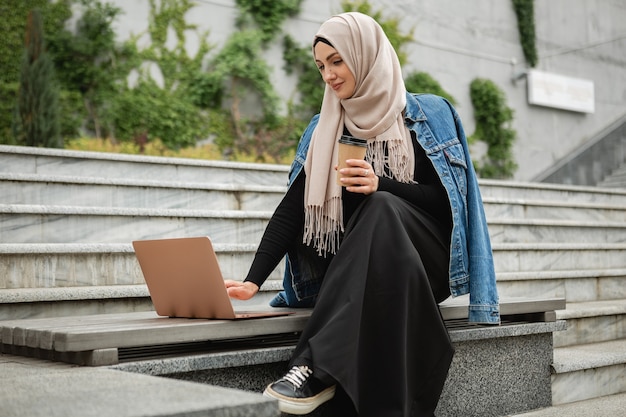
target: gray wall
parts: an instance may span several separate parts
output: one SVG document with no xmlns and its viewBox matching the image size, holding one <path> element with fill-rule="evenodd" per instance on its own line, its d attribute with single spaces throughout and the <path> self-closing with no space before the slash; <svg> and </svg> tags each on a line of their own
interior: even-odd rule
<svg viewBox="0 0 626 417">
<path fill-rule="evenodd" d="M 515 180 L 531 181 L 569 153 L 584 145 L 586 141 L 626 113 L 626 0 L 535 0 L 536 33 L 539 62 L 536 69 L 571 77 L 592 80 L 595 88 L 595 113 L 579 113 L 528 104 L 526 78 L 512 83 L 512 77 L 524 72 L 526 68 L 519 40 L 515 15 L 510 0 L 416 0 L 410 1 L 370 0 L 375 10 L 384 10 L 385 16 L 400 17 L 402 29 L 407 31 L 413 28 L 416 42 L 408 46 L 409 60 L 404 71 L 423 71 L 431 73 L 458 102 L 457 108 L 464 122 L 467 135 L 474 132 L 473 111 L 469 95 L 469 83 L 477 77 L 490 79 L 504 90 L 509 106 L 515 110 L 514 128 L 519 132 L 513 155 L 519 166 Z M 236 10 L 233 0 L 197 0 L 198 5 L 188 16 L 189 21 L 210 30 L 210 42 L 219 47 L 233 30 Z M 285 23 L 284 30 L 303 43 L 308 43 L 321 23 L 330 15 L 340 11 L 340 0 L 304 0 L 300 16 Z M 118 22 L 117 29 L 121 39 L 143 32 L 147 26 L 148 0 L 113 0 L 125 13 Z M 281 52 L 276 44 L 267 51 L 267 61 L 275 70 L 273 80 L 277 90 L 285 99 L 294 95 L 294 79 L 283 74 Z M 189 51 L 194 51 L 193 37 L 189 38 Z M 477 157 L 483 150 L 476 146 L 473 151 Z"/>
</svg>

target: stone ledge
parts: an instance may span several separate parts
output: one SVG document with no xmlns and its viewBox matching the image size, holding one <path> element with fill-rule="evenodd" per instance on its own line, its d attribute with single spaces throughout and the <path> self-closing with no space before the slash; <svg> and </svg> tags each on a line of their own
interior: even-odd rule
<svg viewBox="0 0 626 417">
<path fill-rule="evenodd" d="M 294 346 L 281 346 L 268 348 L 236 350 L 236 351 L 207 353 L 155 359 L 138 360 L 109 366 L 110 369 L 114 369 L 151 375 L 160 375 L 211 370 L 226 368 L 260 365 L 271 363 L 288 361 L 293 351 Z M 453 343 L 511 337 L 550 333 L 566 329 L 566 324 L 563 320 L 558 322 L 517 324 L 513 325 L 491 326 L 480 327 L 469 329 L 453 329 L 448 332 Z"/>
<path fill-rule="evenodd" d="M 566 330 L 567 326 L 566 321 L 561 320 L 554 322 L 522 323 L 505 324 L 498 326 L 477 326 L 473 328 L 466 329 L 450 330 L 450 337 L 453 342 L 502 338 L 529 335 L 533 334 L 552 333 L 558 331 Z"/>
</svg>

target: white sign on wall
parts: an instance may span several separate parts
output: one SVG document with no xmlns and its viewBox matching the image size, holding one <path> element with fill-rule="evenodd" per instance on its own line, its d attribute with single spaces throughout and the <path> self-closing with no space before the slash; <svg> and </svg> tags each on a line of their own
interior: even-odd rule
<svg viewBox="0 0 626 417">
<path fill-rule="evenodd" d="M 575 78 L 534 70 L 530 70 L 527 75 L 528 97 L 529 104 L 544 106 L 586 113 L 594 113 L 595 109 L 594 90 L 594 81 Z"/>
</svg>

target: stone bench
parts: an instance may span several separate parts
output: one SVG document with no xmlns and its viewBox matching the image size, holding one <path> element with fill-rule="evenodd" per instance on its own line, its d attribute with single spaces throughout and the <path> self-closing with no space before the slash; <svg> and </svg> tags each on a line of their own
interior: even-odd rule
<svg viewBox="0 0 626 417">
<path fill-rule="evenodd" d="M 153 312 L 145 312 L 54 318 L 0 321 L 0 347 L 5 354 L 35 357 L 76 364 L 105 367 L 130 372 L 205 383 L 211 385 L 261 392 L 267 383 L 281 376 L 285 371 L 299 333 L 310 314 L 310 310 L 301 310 L 290 316 L 241 321 L 197 320 L 160 317 Z M 565 322 L 556 320 L 555 311 L 565 308 L 564 299 L 509 299 L 501 301 L 502 326 L 471 325 L 467 323 L 467 297 L 444 301 L 440 307 L 456 351 L 440 403 L 438 416 L 466 415 L 502 415 L 534 409 L 551 405 L 550 368 L 553 361 L 552 332 L 565 329 Z M 316 415 L 332 415 L 332 403 L 319 409 Z"/>
</svg>

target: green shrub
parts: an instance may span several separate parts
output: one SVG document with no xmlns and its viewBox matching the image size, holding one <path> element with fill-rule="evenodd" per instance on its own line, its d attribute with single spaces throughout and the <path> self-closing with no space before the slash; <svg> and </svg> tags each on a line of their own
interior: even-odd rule
<svg viewBox="0 0 626 417">
<path fill-rule="evenodd" d="M 488 148 L 485 158 L 475 164 L 477 173 L 484 178 L 496 178 L 503 179 L 512 177 L 517 167 L 512 154 L 512 147 L 516 137 L 516 132 L 510 126 L 514 113 L 512 109 L 507 106 L 504 94 L 492 81 L 478 78 L 473 80 L 470 86 L 470 95 L 474 110 L 474 115 L 476 123 L 476 129 L 469 141 L 480 140 L 486 143 Z"/>
<path fill-rule="evenodd" d="M 423 72 L 414 72 L 409 74 L 405 80 L 405 85 L 408 91 L 414 93 L 431 93 L 445 98 L 452 104 L 456 104 L 454 97 L 447 93 L 435 79 L 427 73 Z"/>
<path fill-rule="evenodd" d="M 177 94 L 173 94 L 161 88 L 154 82 L 150 80 L 143 80 L 136 88 L 124 90 L 114 102 L 111 112 L 115 129 L 115 137 L 120 140 L 141 143 L 144 139 L 150 141 L 158 138 L 165 146 L 171 149 L 178 149 L 194 145 L 199 140 L 204 138 L 207 134 L 206 119 L 188 99 Z"/>
</svg>

